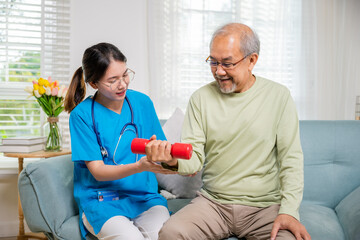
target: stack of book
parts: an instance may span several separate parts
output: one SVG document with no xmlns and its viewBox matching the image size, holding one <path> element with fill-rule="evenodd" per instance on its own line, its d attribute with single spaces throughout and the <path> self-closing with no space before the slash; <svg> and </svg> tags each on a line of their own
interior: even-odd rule
<svg viewBox="0 0 360 240">
<path fill-rule="evenodd" d="M 0 152 L 4 152 L 11 153 L 15 152 L 20 153 L 26 153 L 43 150 L 46 137 L 14 137 L 10 138 L 6 138 L 2 139 L 0 147 Z"/>
</svg>

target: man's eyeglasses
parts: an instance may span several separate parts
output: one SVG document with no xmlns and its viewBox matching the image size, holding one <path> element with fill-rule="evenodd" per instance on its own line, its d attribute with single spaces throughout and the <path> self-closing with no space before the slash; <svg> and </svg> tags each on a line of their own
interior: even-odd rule
<svg viewBox="0 0 360 240">
<path fill-rule="evenodd" d="M 236 65 L 242 61 L 250 55 L 253 53 L 249 53 L 251 54 L 248 54 L 244 57 L 238 61 L 234 63 L 220 62 L 214 61 L 210 56 L 205 60 L 210 66 L 211 67 L 216 68 L 219 64 L 224 69 L 233 69 Z"/>
<path fill-rule="evenodd" d="M 108 83 L 103 83 L 104 85 L 108 87 L 112 90 L 116 90 L 116 89 L 123 81 L 127 84 L 129 84 L 134 78 L 135 72 L 129 68 L 127 68 L 127 69 L 123 75 L 123 76 L 112 80 L 107 82 Z"/>
</svg>

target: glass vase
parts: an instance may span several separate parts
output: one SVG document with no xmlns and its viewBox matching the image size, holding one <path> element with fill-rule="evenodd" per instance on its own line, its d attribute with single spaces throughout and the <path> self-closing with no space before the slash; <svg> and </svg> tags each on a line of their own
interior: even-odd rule
<svg viewBox="0 0 360 240">
<path fill-rule="evenodd" d="M 44 132 L 46 137 L 47 135 L 47 139 L 44 148 L 45 151 L 55 152 L 63 150 L 62 149 L 62 139 L 60 126 L 58 122 L 59 122 L 59 117 L 47 117 L 47 122 L 44 126 Z"/>
</svg>

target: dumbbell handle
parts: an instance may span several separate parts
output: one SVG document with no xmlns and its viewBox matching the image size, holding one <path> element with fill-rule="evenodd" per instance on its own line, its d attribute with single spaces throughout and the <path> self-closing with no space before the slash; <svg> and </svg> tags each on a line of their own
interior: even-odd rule
<svg viewBox="0 0 360 240">
<path fill-rule="evenodd" d="M 175 143 L 171 145 L 171 154 L 174 158 L 189 159 L 191 158 L 192 154 L 192 146 L 191 144 L 179 143 Z M 134 138 L 131 144 L 131 151 L 136 154 L 145 154 L 145 149 L 146 145 L 151 141 L 147 139 L 138 138 Z"/>
</svg>

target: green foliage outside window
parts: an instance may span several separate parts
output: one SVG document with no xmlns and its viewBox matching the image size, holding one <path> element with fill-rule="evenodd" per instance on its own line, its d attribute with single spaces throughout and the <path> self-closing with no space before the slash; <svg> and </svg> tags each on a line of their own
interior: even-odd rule
<svg viewBox="0 0 360 240">
<path fill-rule="evenodd" d="M 24 136 L 41 135 L 41 127 L 39 126 L 41 121 L 40 111 L 41 111 L 39 106 L 35 99 L 27 99 L 23 100 L 13 99 L 2 99 L 0 102 L 0 138 L 4 138 L 18 136 Z M 8 64 L 8 82 L 29 82 L 36 80 L 40 77 L 40 53 L 36 52 L 24 52 L 18 60 L 14 61 L 15 63 Z M 23 95 L 26 95 L 25 90 Z"/>
<path fill-rule="evenodd" d="M 40 130 L 39 123 L 41 122 L 40 115 L 40 110 L 39 106 L 35 100 L 0 100 L 0 120 L 1 124 L 0 131 L 0 137 L 3 138 L 18 136 L 25 136 L 40 135 Z"/>
<path fill-rule="evenodd" d="M 40 53 L 36 52 L 37 53 L 31 52 L 25 52 L 21 58 L 15 63 L 13 63 L 9 64 L 9 82 L 30 82 L 34 80 L 37 80 L 40 76 Z"/>
</svg>

